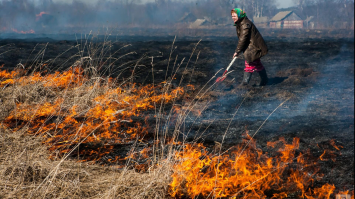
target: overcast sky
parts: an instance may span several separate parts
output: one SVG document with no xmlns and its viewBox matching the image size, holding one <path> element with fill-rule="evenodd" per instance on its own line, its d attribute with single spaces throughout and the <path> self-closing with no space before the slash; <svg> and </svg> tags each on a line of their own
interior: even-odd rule
<svg viewBox="0 0 355 199">
<path fill-rule="evenodd" d="M 282 8 L 287 8 L 293 6 L 294 4 L 292 0 L 277 0 L 277 1 L 279 4 L 279 6 L 277 7 Z"/>
</svg>

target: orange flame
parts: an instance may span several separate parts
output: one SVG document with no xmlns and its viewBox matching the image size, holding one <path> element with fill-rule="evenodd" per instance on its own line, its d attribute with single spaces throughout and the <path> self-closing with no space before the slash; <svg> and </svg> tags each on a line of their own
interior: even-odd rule
<svg viewBox="0 0 355 199">
<path fill-rule="evenodd" d="M 344 147 L 340 145 L 338 146 L 337 146 L 334 139 L 333 138 L 330 142 L 330 143 L 335 149 L 339 150 L 341 150 L 339 149 Z"/>
<path fill-rule="evenodd" d="M 308 196 L 307 194 L 305 195 L 307 199 L 325 198 L 329 199 L 331 198 L 331 194 L 335 191 L 335 186 L 333 185 L 326 184 L 319 188 L 315 188 L 314 190 L 310 190 L 309 193 L 310 195 L 314 195 L 312 196 Z"/>
<path fill-rule="evenodd" d="M 36 14 L 36 21 L 37 21 L 41 18 L 43 14 L 50 14 L 48 13 L 43 11 L 38 14 Z"/>
<path fill-rule="evenodd" d="M 143 112 L 147 110 L 155 108 L 154 104 L 158 104 L 162 102 L 168 103 L 176 98 L 181 96 L 184 91 L 181 87 L 174 88 L 168 93 L 163 91 L 162 86 L 154 86 L 148 85 L 139 87 L 136 85 L 125 85 L 118 88 L 113 86 L 109 88 L 106 83 L 104 86 L 100 86 L 105 92 L 92 99 L 91 107 L 85 111 L 80 110 L 78 105 L 65 105 L 66 98 L 58 98 L 51 102 L 49 101 L 42 104 L 30 104 L 18 103 L 16 109 L 4 121 L 7 127 L 16 130 L 17 130 L 28 124 L 30 134 L 42 135 L 45 139 L 44 143 L 48 145 L 50 151 L 57 151 L 61 154 L 66 154 L 77 144 L 81 143 L 83 146 L 79 149 L 84 161 L 95 161 L 112 152 L 114 144 L 126 143 L 136 139 L 142 137 L 148 133 L 148 126 L 145 122 L 135 121 L 131 117 L 144 117 Z M 82 68 L 77 67 L 61 73 L 56 71 L 54 74 L 41 75 L 39 72 L 29 76 L 18 77 L 21 71 L 0 71 L 0 87 L 7 85 L 18 85 L 23 86 L 35 84 L 41 85 L 45 88 L 51 88 L 59 92 L 64 90 L 67 92 L 77 89 L 89 80 L 84 77 Z M 143 150 L 141 154 L 141 158 L 147 158 L 149 151 Z M 114 159 L 110 158 L 109 162 L 119 161 L 121 158 L 115 157 Z M 105 143 L 111 143 L 108 145 L 101 146 Z"/>
<path fill-rule="evenodd" d="M 16 33 L 23 34 L 34 34 L 35 32 L 35 31 L 31 29 L 32 30 L 25 31 L 21 31 L 23 30 L 19 31 L 17 29 L 13 28 L 11 28 L 12 31 Z"/>
<path fill-rule="evenodd" d="M 144 121 L 135 121 L 134 117 L 144 117 L 144 111 L 154 109 L 156 104 L 163 102 L 168 103 L 179 97 L 183 96 L 185 90 L 179 87 L 168 92 L 160 85 L 156 86 L 148 85 L 144 86 L 128 85 L 117 86 L 112 84 L 113 79 L 109 79 L 107 84 L 95 84 L 102 92 L 91 99 L 87 109 L 83 110 L 79 104 L 70 104 L 65 97 L 59 97 L 54 100 L 35 104 L 18 103 L 15 110 L 5 119 L 4 125 L 15 131 L 25 126 L 29 128 L 28 133 L 42 136 L 50 151 L 57 152 L 60 156 L 69 153 L 77 144 L 81 144 L 80 149 L 81 161 L 97 161 L 114 151 L 114 144 L 121 144 L 142 139 L 148 132 L 148 124 Z M 173 165 L 173 173 L 169 191 L 172 197 L 213 197 L 217 198 L 224 197 L 234 198 L 243 196 L 243 198 L 285 198 L 292 194 L 306 199 L 321 198 L 329 198 L 335 191 L 334 185 L 326 184 L 319 188 L 310 189 L 314 179 L 318 179 L 316 164 L 305 159 L 303 154 L 295 152 L 299 147 L 299 139 L 295 138 L 289 145 L 284 138 L 274 142 L 268 142 L 266 146 L 277 149 L 277 156 L 270 156 L 257 147 L 255 140 L 246 131 L 244 143 L 249 143 L 248 147 L 239 146 L 236 150 L 222 155 L 211 154 L 202 144 L 185 145 L 183 151 L 175 154 L 175 159 L 177 163 Z M 8 71 L 0 69 L 0 87 L 15 85 L 26 86 L 35 84 L 50 89 L 55 92 L 66 92 L 75 91 L 90 80 L 83 75 L 83 69 L 78 66 L 67 71 L 44 75 L 37 73 L 27 76 L 22 76 L 27 72 L 22 70 Z M 148 159 L 142 163 L 135 163 L 135 169 L 139 171 L 146 170 L 152 163 L 149 159 L 152 153 L 151 148 L 145 148 L 139 152 L 129 151 L 126 157 L 113 156 L 107 159 L 107 163 L 119 163 L 128 159 Z M 325 150 L 319 158 L 324 161 L 328 154 Z M 171 139 L 168 143 L 174 145 L 182 144 Z M 342 146 L 337 146 L 333 140 L 332 146 L 338 150 Z M 329 157 L 333 160 L 335 155 L 331 152 Z M 179 112 L 180 107 L 175 107 L 174 111 Z M 190 85 L 187 89 L 194 89 Z M 160 143 L 157 139 L 155 144 Z"/>
<path fill-rule="evenodd" d="M 172 176 L 173 180 L 170 186 L 170 194 L 174 197 L 187 197 L 191 198 L 204 197 L 218 198 L 223 197 L 229 197 L 234 198 L 238 197 L 247 198 L 286 198 L 289 193 L 299 193 L 299 197 L 306 197 L 311 199 L 314 196 L 329 196 L 334 190 L 333 185 L 326 184 L 321 188 L 310 190 L 309 188 L 317 171 L 310 167 L 314 164 L 306 163 L 302 154 L 295 156 L 295 151 L 299 146 L 299 139 L 295 138 L 292 144 L 287 144 L 283 137 L 278 141 L 268 143 L 268 146 L 273 147 L 281 145 L 278 151 L 278 156 L 274 157 L 270 157 L 255 146 L 255 142 L 244 150 L 240 147 L 235 151 L 228 154 L 212 156 L 202 144 L 192 145 L 186 145 L 183 151 L 176 154 L 176 159 L 180 162 L 173 167 L 174 172 Z M 292 168 L 287 169 L 288 165 L 293 165 Z M 286 173 L 289 173 L 289 177 L 285 179 Z M 274 190 L 274 193 L 270 194 L 270 190 Z"/>
</svg>

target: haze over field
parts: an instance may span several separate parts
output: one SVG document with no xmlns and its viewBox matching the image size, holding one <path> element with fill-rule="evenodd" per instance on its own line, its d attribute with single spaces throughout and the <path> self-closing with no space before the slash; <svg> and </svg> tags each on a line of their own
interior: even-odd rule
<svg viewBox="0 0 355 199">
<path fill-rule="evenodd" d="M 89 0 L 91 1 L 74 0 L 18 0 L 14 1 L 0 0 L 0 32 L 35 33 L 69 33 L 77 32 L 86 33 L 91 30 L 97 30 L 104 27 L 109 29 L 120 28 L 134 28 L 157 29 L 155 28 L 187 30 L 189 25 L 197 19 L 206 19 L 209 26 L 217 26 L 226 27 L 233 23 L 230 17 L 230 9 L 236 7 L 240 7 L 244 9 L 250 19 L 261 17 L 266 17 L 270 19 L 275 16 L 278 12 L 286 10 L 290 6 L 294 6 L 288 9 L 296 12 L 303 21 L 311 16 L 314 29 L 350 29 L 354 27 L 354 0 L 348 0 L 343 1 L 333 0 L 326 1 L 318 0 L 309 0 L 305 1 L 287 0 L 231 0 L 227 1 L 205 0 L 183 0 L 179 1 L 167 0 Z"/>
</svg>

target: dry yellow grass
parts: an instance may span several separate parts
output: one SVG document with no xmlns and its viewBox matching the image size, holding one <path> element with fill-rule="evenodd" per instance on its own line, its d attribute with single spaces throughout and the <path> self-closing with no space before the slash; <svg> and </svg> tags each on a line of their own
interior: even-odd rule
<svg viewBox="0 0 355 199">
<path fill-rule="evenodd" d="M 70 115 L 70 110 L 74 110 L 76 117 L 89 117 L 85 114 L 96 108 L 98 103 L 107 103 L 103 101 L 94 101 L 108 93 L 105 100 L 118 101 L 122 99 L 127 105 L 126 109 L 134 114 L 136 110 L 141 111 L 142 105 L 135 106 L 134 102 L 129 102 L 128 98 L 133 87 L 126 86 L 122 96 L 118 96 L 113 90 L 121 89 L 124 82 L 110 84 L 108 78 L 98 76 L 92 73 L 85 73 L 79 78 L 77 73 L 73 75 L 63 75 L 66 71 L 50 75 L 45 78 L 34 73 L 24 76 L 25 71 L 19 68 L 19 72 L 12 76 L 5 72 L 0 75 L 0 186 L 0 198 L 164 198 L 168 197 L 168 186 L 171 179 L 171 164 L 165 160 L 156 164 L 143 173 L 137 173 L 130 167 L 99 165 L 94 162 L 78 162 L 84 157 L 76 157 L 76 153 L 81 152 L 80 145 L 75 139 L 69 140 L 69 149 L 78 147 L 80 149 L 69 152 L 60 153 L 64 149 L 47 151 L 58 142 L 43 144 L 49 138 L 62 133 L 58 130 L 40 133 L 45 123 L 39 128 L 33 128 L 33 120 L 39 119 L 36 115 L 44 104 L 55 104 L 60 98 L 60 114 L 51 113 L 40 116 L 46 116 L 45 121 L 56 118 L 53 124 L 60 125 L 62 120 Z M 162 101 L 157 95 L 152 96 L 160 107 L 169 95 L 161 94 Z M 85 69 L 95 66 L 96 62 L 84 63 L 80 61 L 79 65 Z M 19 115 L 24 115 L 30 120 L 22 120 L 22 124 L 17 124 L 18 112 L 23 112 Z M 12 127 L 4 121 L 12 115 L 15 120 Z M 171 92 L 170 88 L 163 88 L 164 92 Z M 143 101 L 147 96 L 142 96 L 137 101 Z M 93 131 L 88 133 L 86 138 L 92 136 Z M 61 77 L 66 77 L 63 85 Z M 71 128 L 69 123 L 65 128 Z M 98 121 L 103 124 L 107 121 Z"/>
<path fill-rule="evenodd" d="M 117 169 L 114 167 L 103 166 L 77 162 L 74 160 L 55 161 L 49 160 L 49 154 L 45 146 L 41 144 L 41 138 L 25 135 L 25 132 L 10 132 L 1 127 L 0 134 L 0 162 L 0 197 L 3 198 L 166 198 L 167 190 L 170 179 L 170 175 L 169 167 L 165 166 L 153 169 L 145 173 L 137 173 L 132 170 L 122 169 Z"/>
</svg>

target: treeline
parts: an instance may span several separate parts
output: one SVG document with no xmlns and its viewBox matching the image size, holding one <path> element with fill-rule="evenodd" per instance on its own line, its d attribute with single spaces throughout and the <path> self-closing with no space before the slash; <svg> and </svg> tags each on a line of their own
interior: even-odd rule
<svg viewBox="0 0 355 199">
<path fill-rule="evenodd" d="M 300 14 L 305 18 L 310 16 L 314 16 L 313 20 L 315 24 L 315 28 L 320 29 L 326 29 L 345 28 L 347 29 L 354 28 L 354 0 L 295 0 L 296 5 L 295 9 L 297 9 Z"/>
<path fill-rule="evenodd" d="M 276 0 L 198 0 L 194 1 L 188 0 L 155 0 L 155 2 L 142 4 L 141 0 L 100 0 L 90 4 L 85 1 L 75 0 L 69 4 L 58 1 L 46 0 L 5 0 L 0 2 L 0 31 L 15 29 L 22 30 L 36 29 L 57 30 L 70 27 L 120 27 L 124 26 L 139 27 L 174 27 L 186 13 L 191 13 L 197 18 L 207 17 L 212 20 L 219 19 L 226 23 L 231 22 L 230 15 L 230 10 L 235 7 L 241 7 L 246 11 L 249 18 L 258 17 L 271 17 L 278 13 Z M 349 28 L 353 27 L 354 21 L 354 0 L 295 0 L 298 5 L 292 9 L 296 10 L 305 18 L 308 16 L 313 16 L 316 23 L 316 28 Z M 38 15 L 42 12 L 43 15 Z"/>
</svg>

